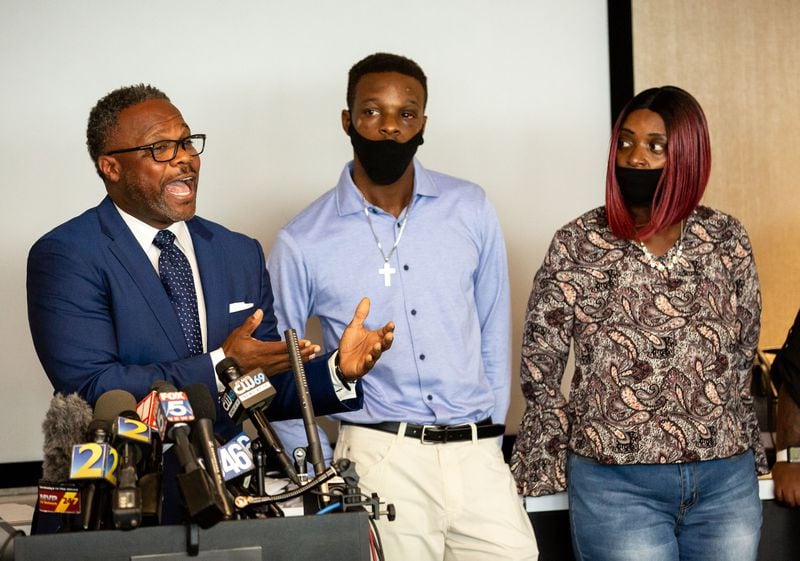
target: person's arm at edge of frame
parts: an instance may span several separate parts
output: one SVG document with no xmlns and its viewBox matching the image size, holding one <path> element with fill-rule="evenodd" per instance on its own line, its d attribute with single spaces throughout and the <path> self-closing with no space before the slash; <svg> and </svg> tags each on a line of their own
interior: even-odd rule
<svg viewBox="0 0 800 561">
<path fill-rule="evenodd" d="M 559 248 L 570 234 L 564 228 L 555 234 L 542 264 L 534 277 L 525 317 L 521 354 L 520 381 L 527 407 L 521 421 L 510 464 L 520 494 L 526 496 L 547 495 L 566 490 L 566 460 L 570 428 L 570 419 L 566 412 L 567 401 L 561 390 L 561 383 L 569 355 L 574 321 L 572 306 L 566 298 L 555 296 L 563 292 L 556 281 L 556 273 L 567 266 Z M 548 320 L 558 316 L 562 316 L 557 326 Z M 536 326 L 547 326 L 543 331 Z"/>
<path fill-rule="evenodd" d="M 784 344 L 772 363 L 771 372 L 776 384 L 780 384 L 776 433 L 776 445 L 778 450 L 785 450 L 790 446 L 800 446 L 800 408 L 797 403 L 800 399 L 800 310 L 798 312 Z M 800 507 L 800 464 L 793 464 L 779 460 L 773 467 L 772 474 L 775 486 L 775 498 L 789 506 Z"/>
<path fill-rule="evenodd" d="M 780 451 L 790 446 L 800 446 L 800 406 L 792 399 L 784 384 L 779 393 L 777 426 L 776 433 L 776 446 Z M 780 461 L 773 466 L 772 474 L 776 499 L 791 507 L 800 507 L 800 463 L 791 463 Z"/>
</svg>

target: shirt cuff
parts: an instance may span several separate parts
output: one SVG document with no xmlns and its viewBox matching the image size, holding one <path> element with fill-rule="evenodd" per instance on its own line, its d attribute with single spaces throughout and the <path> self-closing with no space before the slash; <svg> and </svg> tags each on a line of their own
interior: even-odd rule
<svg viewBox="0 0 800 561">
<path fill-rule="evenodd" d="M 209 355 L 212 361 L 212 365 L 214 374 L 214 378 L 219 392 L 223 392 L 226 388 L 219 379 L 216 375 L 216 367 L 218 363 L 222 361 L 225 357 L 224 351 L 221 347 L 209 353 Z"/>
<path fill-rule="evenodd" d="M 335 392 L 340 401 L 357 398 L 356 383 L 354 382 L 350 384 L 350 388 L 345 387 L 342 382 L 336 374 L 336 359 L 338 355 L 338 349 L 329 358 L 327 362 L 331 381 Z"/>
</svg>

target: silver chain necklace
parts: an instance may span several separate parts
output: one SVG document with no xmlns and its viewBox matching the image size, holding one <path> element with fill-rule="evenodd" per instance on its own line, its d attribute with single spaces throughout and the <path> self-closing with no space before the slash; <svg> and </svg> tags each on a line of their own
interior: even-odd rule
<svg viewBox="0 0 800 561">
<path fill-rule="evenodd" d="M 684 221 L 681 221 L 681 233 L 677 245 L 670 248 L 664 256 L 667 262 L 663 262 L 649 251 L 645 244 L 641 240 L 637 240 L 638 244 L 642 251 L 646 262 L 648 265 L 662 273 L 670 271 L 678 264 L 683 254 L 683 243 Z"/>
<path fill-rule="evenodd" d="M 410 201 L 399 218 L 400 228 L 393 245 L 387 256 L 383 248 L 374 228 L 365 196 L 359 189 L 364 207 L 364 212 L 374 239 L 377 246 L 384 260 L 384 264 L 382 268 L 378 269 L 378 273 L 384 277 L 384 287 L 391 287 L 391 275 L 396 273 L 396 269 L 390 266 L 389 262 L 399 244 L 405 229 L 407 223 L 411 205 Z"/>
</svg>

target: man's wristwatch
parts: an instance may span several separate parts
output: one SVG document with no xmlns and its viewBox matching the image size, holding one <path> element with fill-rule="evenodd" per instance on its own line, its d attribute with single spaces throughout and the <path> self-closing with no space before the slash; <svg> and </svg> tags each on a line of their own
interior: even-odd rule
<svg viewBox="0 0 800 561">
<path fill-rule="evenodd" d="M 800 446 L 790 446 L 788 448 L 781 450 L 776 451 L 776 462 L 800 463 Z"/>
<path fill-rule="evenodd" d="M 337 377 L 347 391 L 351 390 L 350 382 L 345 376 L 340 367 L 339 362 L 339 358 L 340 356 L 338 352 L 337 352 L 334 363 L 335 367 L 334 372 Z M 800 448 L 797 449 L 800 451 Z"/>
</svg>

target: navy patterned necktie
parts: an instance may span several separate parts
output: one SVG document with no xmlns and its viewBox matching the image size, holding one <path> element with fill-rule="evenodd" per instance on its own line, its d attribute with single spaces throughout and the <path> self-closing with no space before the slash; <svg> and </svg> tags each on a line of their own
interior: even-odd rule
<svg viewBox="0 0 800 561">
<path fill-rule="evenodd" d="M 197 299 L 194 284 L 192 271 L 188 260 L 181 250 L 174 244 L 175 236 L 170 230 L 160 230 L 153 241 L 154 245 L 161 250 L 158 262 L 159 276 L 169 298 L 178 316 L 190 353 L 196 355 L 203 353 L 202 339 L 197 306 Z"/>
</svg>

